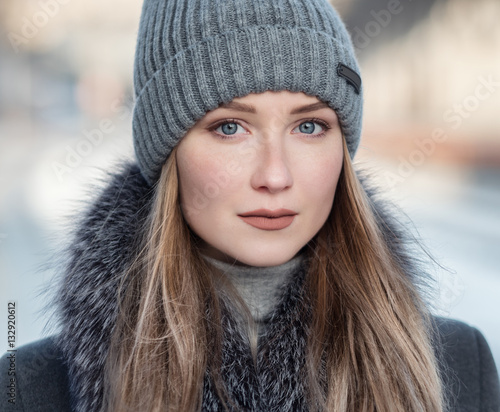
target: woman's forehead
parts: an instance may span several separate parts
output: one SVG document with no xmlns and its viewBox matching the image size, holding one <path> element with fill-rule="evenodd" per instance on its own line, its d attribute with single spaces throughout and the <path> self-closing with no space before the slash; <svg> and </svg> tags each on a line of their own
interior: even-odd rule
<svg viewBox="0 0 500 412">
<path fill-rule="evenodd" d="M 266 113 L 270 110 L 280 109 L 280 111 L 292 114 L 299 114 L 327 108 L 334 112 L 327 103 L 318 99 L 316 96 L 311 96 L 301 92 L 292 92 L 286 91 L 268 91 L 257 94 L 252 93 L 242 97 L 238 97 L 229 102 L 220 104 L 219 107 L 207 113 L 224 110 L 244 112 L 255 114 L 261 111 Z"/>
</svg>

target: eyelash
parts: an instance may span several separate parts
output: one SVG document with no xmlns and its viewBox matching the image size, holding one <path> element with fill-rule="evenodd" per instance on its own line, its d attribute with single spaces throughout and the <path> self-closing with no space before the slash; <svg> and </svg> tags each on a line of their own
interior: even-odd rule
<svg viewBox="0 0 500 412">
<path fill-rule="evenodd" d="M 223 125 L 232 123 L 244 127 L 237 119 L 224 119 L 207 129 L 219 137 L 223 139 L 233 139 L 235 135 L 226 135 L 215 132 L 216 129 Z M 331 126 L 323 120 L 316 118 L 310 118 L 312 119 L 307 119 L 301 122 L 299 125 L 310 122 L 319 124 L 324 130 L 318 134 L 312 135 L 305 134 L 306 136 L 310 136 L 312 138 L 319 138 L 324 137 L 327 131 L 331 129 Z"/>
</svg>

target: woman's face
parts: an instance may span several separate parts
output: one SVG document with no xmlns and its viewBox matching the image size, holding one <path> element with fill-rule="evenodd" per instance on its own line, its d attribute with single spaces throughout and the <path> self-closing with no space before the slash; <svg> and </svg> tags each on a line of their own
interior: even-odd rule
<svg viewBox="0 0 500 412">
<path fill-rule="evenodd" d="M 178 145 L 177 154 L 181 207 L 188 225 L 203 240 L 202 249 L 204 254 L 228 262 L 235 262 L 256 266 L 275 266 L 290 260 L 319 230 L 326 220 L 331 209 L 343 159 L 342 136 L 336 113 L 315 97 L 300 93 L 269 91 L 234 99 L 231 103 L 209 112 L 192 127 Z M 272 211 L 281 218 L 254 215 L 272 215 Z"/>
</svg>

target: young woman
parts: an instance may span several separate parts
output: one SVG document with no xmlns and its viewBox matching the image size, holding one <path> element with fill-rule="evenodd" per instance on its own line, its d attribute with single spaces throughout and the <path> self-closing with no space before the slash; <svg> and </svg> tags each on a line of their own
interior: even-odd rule
<svg viewBox="0 0 500 412">
<path fill-rule="evenodd" d="M 135 83 L 134 141 L 137 161 L 124 163 L 80 221 L 67 255 L 57 301 L 61 330 L 58 335 L 19 349 L 16 356 L 15 403 L 5 403 L 7 410 L 52 411 L 443 411 L 497 411 L 500 405 L 498 377 L 488 346 L 479 331 L 462 323 L 431 317 L 422 293 L 426 282 L 410 237 L 352 163 L 361 136 L 362 84 L 352 45 L 344 25 L 326 0 L 231 0 L 145 0 L 136 52 Z M 2 363 L 2 387 L 10 387 L 7 356 Z"/>
</svg>

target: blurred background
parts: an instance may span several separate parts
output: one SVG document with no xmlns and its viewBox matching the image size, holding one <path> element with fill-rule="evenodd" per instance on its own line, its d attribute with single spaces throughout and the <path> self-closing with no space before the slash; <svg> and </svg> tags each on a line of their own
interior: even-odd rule
<svg viewBox="0 0 500 412">
<path fill-rule="evenodd" d="M 347 23 L 360 60 L 365 90 L 365 117 L 362 141 L 356 160 L 360 167 L 370 169 L 387 197 L 395 201 L 413 222 L 415 230 L 440 266 L 433 266 L 432 273 L 437 281 L 437 294 L 432 304 L 436 313 L 460 319 L 479 328 L 485 335 L 500 366 L 500 25 L 500 2 L 496 0 L 370 0 L 332 0 Z M 7 308 L 7 301 L 17 301 L 17 345 L 33 341 L 50 332 L 44 328 L 47 318 L 40 310 L 46 302 L 40 293 L 54 275 L 47 263 L 67 238 L 68 217 L 80 206 L 79 200 L 89 196 L 86 186 L 119 159 L 133 156 L 131 125 L 133 102 L 132 79 L 134 47 L 142 1 L 1 0 L 0 9 L 0 307 Z M 0 316 L 0 353 L 7 349 L 7 309 Z"/>
</svg>

